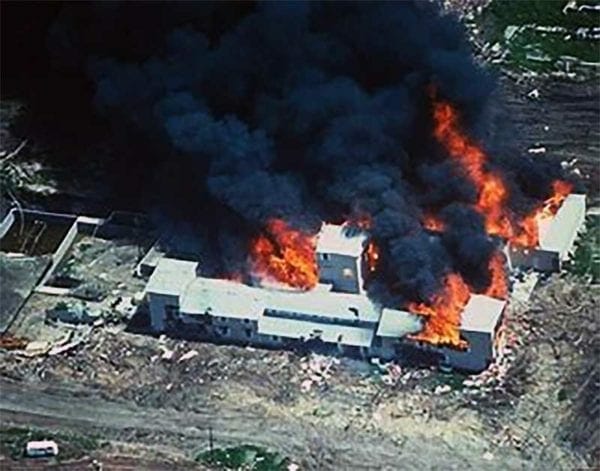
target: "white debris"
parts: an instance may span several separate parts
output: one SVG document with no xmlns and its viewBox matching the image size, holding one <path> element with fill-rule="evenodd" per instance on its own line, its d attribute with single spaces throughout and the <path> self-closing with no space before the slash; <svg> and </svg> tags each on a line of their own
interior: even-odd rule
<svg viewBox="0 0 600 471">
<path fill-rule="evenodd" d="M 306 380 L 302 381 L 300 387 L 301 391 L 306 393 L 306 392 L 310 391 L 311 387 L 312 387 L 313 381 L 309 379 L 304 379 Z"/>
<path fill-rule="evenodd" d="M 519 29 L 519 27 L 514 25 L 510 25 L 508 26 L 507 26 L 504 32 L 504 35 L 505 41 L 509 41 Z"/>
<path fill-rule="evenodd" d="M 178 362 L 182 362 L 190 359 L 193 358 L 199 354 L 196 350 L 190 350 L 190 351 L 186 353 L 179 358 Z"/>
<path fill-rule="evenodd" d="M 304 359 L 301 365 L 301 369 L 309 376 L 301 384 L 301 390 L 305 392 L 309 391 L 313 384 L 321 385 L 322 384 L 331 377 L 331 370 L 333 366 L 339 364 L 339 359 L 316 354 L 312 354 L 307 361 Z"/>
<path fill-rule="evenodd" d="M 528 152 L 532 154 L 537 154 L 546 153 L 546 148 L 542 146 L 538 147 L 533 147 L 528 149 Z"/>
<path fill-rule="evenodd" d="M 494 459 L 494 455 L 490 452 L 485 452 L 483 455 L 483 459 L 487 460 L 485 461 L 490 461 Z"/>
<path fill-rule="evenodd" d="M 527 95 L 528 98 L 535 99 L 539 99 L 540 95 L 538 88 L 531 90 Z"/>
<path fill-rule="evenodd" d="M 33 356 L 39 356 L 44 355 L 50 350 L 51 346 L 50 342 L 44 341 L 33 341 L 28 343 L 24 351 L 24 355 L 32 357 Z"/>
<path fill-rule="evenodd" d="M 434 390 L 434 394 L 438 395 L 439 394 L 444 394 L 451 391 L 451 386 L 447 385 L 438 385 Z"/>
<path fill-rule="evenodd" d="M 164 360 L 168 361 L 172 360 L 172 359 L 174 355 L 174 351 L 172 350 L 170 350 L 165 347 L 161 347 L 161 348 L 163 351 L 163 353 L 161 355 L 161 359 Z"/>
</svg>

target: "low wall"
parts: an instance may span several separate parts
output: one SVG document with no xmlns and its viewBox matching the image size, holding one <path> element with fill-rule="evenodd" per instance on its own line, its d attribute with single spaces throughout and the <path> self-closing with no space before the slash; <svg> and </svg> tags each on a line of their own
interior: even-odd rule
<svg viewBox="0 0 600 471">
<path fill-rule="evenodd" d="M 16 210 L 13 207 L 8 213 L 5 217 L 0 224 L 0 240 L 8 232 L 15 220 L 15 216 L 14 214 Z"/>
<path fill-rule="evenodd" d="M 78 228 L 77 223 L 75 220 L 57 249 L 52 256 L 52 262 L 50 266 L 44 275 L 39 285 L 42 286 L 47 282 L 54 272 L 57 267 L 62 261 L 64 257 L 72 245 L 78 233 Z"/>
</svg>

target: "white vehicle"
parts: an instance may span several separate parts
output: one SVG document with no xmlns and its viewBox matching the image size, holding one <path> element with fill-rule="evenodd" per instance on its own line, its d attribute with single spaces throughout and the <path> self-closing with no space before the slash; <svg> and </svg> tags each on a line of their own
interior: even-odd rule
<svg viewBox="0 0 600 471">
<path fill-rule="evenodd" d="M 49 440 L 43 440 L 41 441 L 29 441 L 26 446 L 26 455 L 29 457 L 43 457 L 56 456 L 58 453 L 58 447 L 55 441 Z"/>
</svg>

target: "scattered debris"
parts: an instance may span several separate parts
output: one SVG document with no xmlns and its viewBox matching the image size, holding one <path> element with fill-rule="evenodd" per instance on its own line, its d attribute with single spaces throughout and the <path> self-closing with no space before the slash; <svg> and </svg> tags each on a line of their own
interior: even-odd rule
<svg viewBox="0 0 600 471">
<path fill-rule="evenodd" d="M 24 355 L 30 357 L 46 355 L 51 348 L 51 344 L 46 341 L 33 341 L 28 343 L 24 351 Z"/>
<path fill-rule="evenodd" d="M 47 318 L 53 321 L 59 321 L 71 324 L 92 324 L 100 318 L 101 313 L 97 311 L 92 311 L 85 303 L 79 302 L 69 303 L 61 301 L 52 309 L 46 311 Z"/>
<path fill-rule="evenodd" d="M 301 382 L 301 390 L 304 392 L 309 392 L 313 385 L 321 386 L 325 384 L 327 380 L 331 378 L 331 371 L 334 365 L 337 365 L 341 362 L 336 358 L 312 353 L 310 356 L 303 359 L 301 365 L 301 370 L 309 376 Z"/>
<path fill-rule="evenodd" d="M 184 354 L 178 359 L 178 363 L 189 360 L 190 359 L 195 357 L 199 354 L 198 351 L 194 350 L 190 350 L 190 351 Z"/>
</svg>

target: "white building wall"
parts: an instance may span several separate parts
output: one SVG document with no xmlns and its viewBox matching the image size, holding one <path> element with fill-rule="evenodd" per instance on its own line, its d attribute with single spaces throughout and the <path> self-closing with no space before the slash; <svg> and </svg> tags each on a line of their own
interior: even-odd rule
<svg viewBox="0 0 600 471">
<path fill-rule="evenodd" d="M 441 349 L 448 363 L 454 368 L 472 371 L 483 371 L 493 360 L 493 334 L 489 333 L 468 331 L 461 331 L 462 336 L 469 344 L 468 349 L 463 351 L 447 348 Z"/>
<path fill-rule="evenodd" d="M 361 294 L 363 291 L 363 283 L 361 269 L 361 261 L 360 257 L 337 254 L 325 253 L 317 253 L 317 259 L 319 270 L 321 283 L 329 283 L 333 285 L 333 291 Z"/>
<path fill-rule="evenodd" d="M 156 332 L 162 332 L 166 330 L 167 311 L 171 306 L 178 310 L 179 306 L 179 301 L 178 296 L 174 295 L 159 294 L 149 292 L 147 296 L 149 307 L 152 330 Z"/>
</svg>

